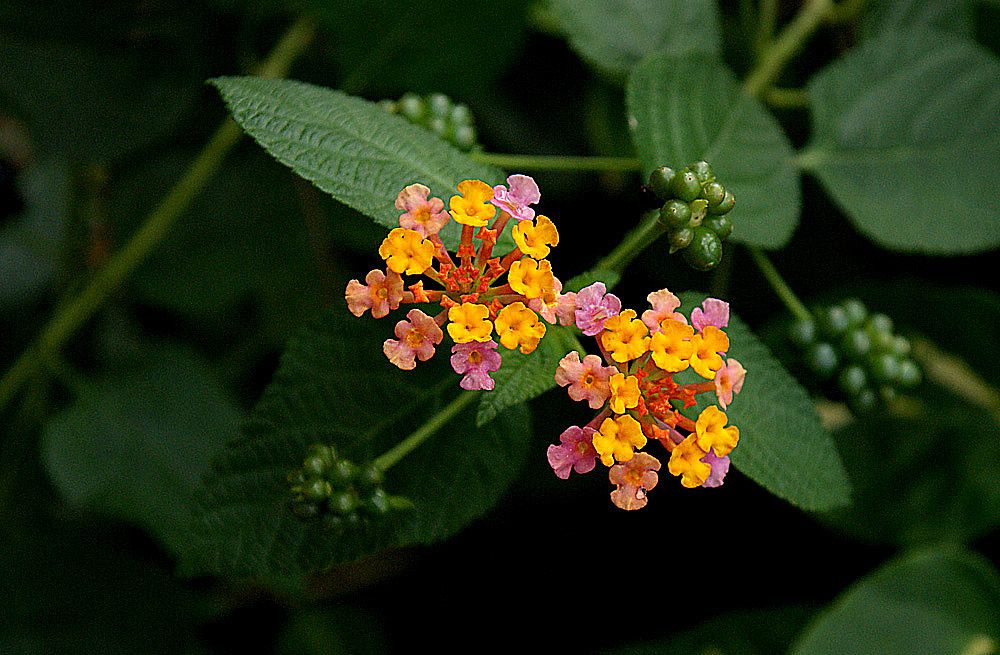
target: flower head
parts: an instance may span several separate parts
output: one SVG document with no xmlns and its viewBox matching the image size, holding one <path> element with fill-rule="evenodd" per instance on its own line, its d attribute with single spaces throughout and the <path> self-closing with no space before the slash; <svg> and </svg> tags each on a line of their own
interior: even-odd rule
<svg viewBox="0 0 1000 655">
<path fill-rule="evenodd" d="M 592 444 L 592 440 L 596 430 L 590 427 L 569 426 L 560 436 L 560 445 L 549 445 L 547 452 L 547 458 L 550 465 L 557 476 L 562 479 L 567 479 L 570 475 L 572 469 L 581 475 L 595 469 L 597 453 Z"/>
<path fill-rule="evenodd" d="M 693 336 L 691 340 L 694 350 L 689 360 L 692 368 L 701 376 L 707 379 L 714 379 L 716 371 L 722 367 L 723 361 L 720 355 L 728 350 L 730 344 L 728 337 L 720 328 L 707 324 L 701 331 Z"/>
<path fill-rule="evenodd" d="M 635 359 L 647 352 L 650 340 L 648 330 L 641 320 L 636 319 L 636 312 L 632 310 L 626 310 L 621 313 L 608 319 L 605 323 L 605 331 L 601 337 L 602 344 L 615 362 L 623 363 Z"/>
<path fill-rule="evenodd" d="M 719 328 L 723 328 L 728 326 L 730 312 L 728 303 L 724 301 L 714 298 L 706 298 L 700 307 L 694 309 L 691 314 L 691 323 L 697 330 L 701 331 L 708 326 L 713 326 Z"/>
<path fill-rule="evenodd" d="M 735 358 L 728 358 L 723 366 L 717 371 L 714 379 L 715 389 L 719 404 L 724 410 L 733 400 L 733 396 L 741 391 L 745 378 L 746 372 L 743 366 Z"/>
<path fill-rule="evenodd" d="M 367 284 L 363 285 L 355 279 L 350 280 L 346 288 L 345 297 L 350 312 L 356 316 L 360 316 L 370 308 L 373 318 L 381 318 L 387 315 L 389 311 L 398 308 L 403 297 L 403 282 L 399 274 L 389 270 L 387 274 L 379 270 L 372 270 L 366 276 L 365 280 Z"/>
<path fill-rule="evenodd" d="M 626 462 L 633 458 L 635 449 L 644 447 L 647 440 L 643 433 L 639 422 L 629 415 L 621 415 L 614 418 L 606 418 L 602 423 L 600 429 L 593 437 L 593 444 L 605 466 L 612 466 L 616 460 L 620 462 Z"/>
<path fill-rule="evenodd" d="M 644 311 L 642 315 L 642 320 L 653 334 L 661 330 L 660 323 L 666 319 L 671 319 L 686 324 L 685 316 L 675 311 L 680 305 L 680 301 L 675 294 L 665 288 L 647 295 L 647 301 L 651 304 L 651 309 Z"/>
<path fill-rule="evenodd" d="M 401 227 L 415 231 L 425 238 L 437 234 L 449 219 L 449 214 L 444 209 L 444 204 L 442 200 L 436 197 L 428 198 L 431 189 L 421 184 L 413 184 L 404 188 L 398 195 L 395 202 L 396 209 L 406 212 L 400 216 L 399 221 Z"/>
<path fill-rule="evenodd" d="M 536 212 L 528 206 L 540 202 L 540 191 L 532 177 L 526 175 L 517 174 L 507 177 L 509 190 L 501 184 L 493 188 L 491 203 L 518 221 L 526 221 L 534 218 Z"/>
<path fill-rule="evenodd" d="M 490 390 L 494 388 L 495 382 L 489 374 L 498 370 L 503 360 L 497 351 L 498 345 L 493 339 L 485 342 L 473 342 L 455 344 L 451 350 L 452 354 L 450 362 L 454 371 L 464 376 L 460 383 L 461 388 L 468 390 Z"/>
<path fill-rule="evenodd" d="M 400 228 L 394 228 L 383 241 L 378 250 L 379 254 L 387 263 L 389 269 L 398 274 L 421 274 L 430 267 L 436 248 L 434 243 L 423 238 L 420 233 L 410 229 Z"/>
<path fill-rule="evenodd" d="M 675 476 L 681 476 L 681 484 L 689 489 L 703 485 L 708 479 L 712 471 L 711 465 L 702 461 L 706 454 L 697 444 L 695 435 L 690 435 L 674 447 L 668 465 L 668 471 Z"/>
<path fill-rule="evenodd" d="M 561 387 L 569 387 L 567 391 L 570 397 L 576 401 L 586 400 L 592 409 L 600 409 L 611 395 L 609 381 L 613 368 L 604 366 L 601 358 L 595 355 L 587 355 L 581 360 L 578 352 L 572 351 L 560 360 L 555 376 L 555 380 Z"/>
<path fill-rule="evenodd" d="M 550 246 L 556 246 L 559 242 L 559 235 L 555 226 L 549 218 L 540 214 L 534 221 L 521 221 L 512 228 L 512 236 L 519 249 L 525 254 L 535 259 L 544 259 L 550 252 Z"/>
<path fill-rule="evenodd" d="M 447 326 L 448 333 L 456 343 L 467 343 L 472 341 L 483 342 L 490 341 L 493 328 L 493 324 L 488 318 L 490 309 L 485 305 L 465 302 L 459 305 L 452 306 L 448 311 L 449 322 Z"/>
<path fill-rule="evenodd" d="M 508 282 L 515 293 L 523 294 L 528 299 L 540 298 L 545 302 L 554 301 L 556 297 L 554 277 L 552 273 L 550 261 L 546 260 L 537 261 L 526 257 L 511 264 L 508 276 Z"/>
<path fill-rule="evenodd" d="M 616 296 L 607 292 L 606 286 L 601 282 L 596 282 L 578 291 L 576 295 L 575 319 L 576 325 L 586 336 L 595 336 L 603 330 L 607 319 L 620 313 L 622 305 L 620 299 Z"/>
<path fill-rule="evenodd" d="M 611 392 L 610 407 L 613 412 L 617 414 L 624 414 L 627 409 L 632 409 L 638 406 L 640 395 L 638 380 L 635 376 L 627 376 L 621 373 L 616 373 L 609 379 L 609 384 Z"/>
<path fill-rule="evenodd" d="M 694 351 L 694 346 L 691 340 L 694 334 L 693 328 L 685 323 L 667 318 L 662 321 L 659 331 L 653 334 L 651 338 L 650 348 L 653 360 L 657 367 L 667 372 L 674 373 L 686 370 L 689 366 L 689 360 Z"/>
<path fill-rule="evenodd" d="M 416 364 L 415 359 L 425 361 L 431 358 L 435 351 L 435 346 L 443 340 L 443 332 L 433 319 L 418 309 L 412 309 L 407 314 L 408 320 L 402 320 L 398 322 L 395 328 L 396 339 L 389 339 L 384 342 L 383 347 L 384 353 L 391 362 L 403 370 L 412 370 Z"/>
<path fill-rule="evenodd" d="M 616 506 L 625 510 L 635 510 L 644 507 L 647 503 L 646 492 L 656 486 L 658 482 L 657 472 L 661 467 L 660 461 L 649 454 L 640 452 L 627 462 L 622 464 L 617 464 L 609 470 L 609 481 L 617 486 L 611 493 L 611 499 Z"/>
<path fill-rule="evenodd" d="M 496 210 L 490 203 L 495 191 L 483 182 L 478 180 L 466 180 L 458 184 L 457 189 L 461 195 L 451 197 L 449 202 L 450 214 L 457 223 L 474 227 L 483 227 L 496 215 Z"/>
<path fill-rule="evenodd" d="M 539 321 L 537 315 L 522 302 L 515 302 L 501 309 L 496 318 L 495 327 L 501 344 L 510 349 L 519 348 L 523 354 L 528 354 L 534 351 L 546 331 L 545 325 Z"/>
</svg>

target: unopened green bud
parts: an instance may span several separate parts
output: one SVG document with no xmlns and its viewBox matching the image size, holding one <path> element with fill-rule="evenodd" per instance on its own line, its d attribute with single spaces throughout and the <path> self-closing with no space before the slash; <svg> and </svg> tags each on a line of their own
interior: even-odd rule
<svg viewBox="0 0 1000 655">
<path fill-rule="evenodd" d="M 683 169 L 674 176 L 671 187 L 674 196 L 686 202 L 690 202 L 698 198 L 701 193 L 701 187 L 698 179 L 695 173 L 687 169 Z"/>
<path fill-rule="evenodd" d="M 659 214 L 659 219 L 661 223 L 669 228 L 677 230 L 683 228 L 688 227 L 692 213 L 689 204 L 677 199 L 667 200 L 662 207 Z"/>
<path fill-rule="evenodd" d="M 672 168 L 665 166 L 652 170 L 648 182 L 648 186 L 659 199 L 661 203 L 666 201 L 672 197 L 672 181 L 676 172 Z"/>
</svg>

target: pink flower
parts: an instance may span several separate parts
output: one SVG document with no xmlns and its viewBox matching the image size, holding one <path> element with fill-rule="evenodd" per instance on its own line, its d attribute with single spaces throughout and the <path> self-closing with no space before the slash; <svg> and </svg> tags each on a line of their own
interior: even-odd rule
<svg viewBox="0 0 1000 655">
<path fill-rule="evenodd" d="M 495 341 L 490 340 L 486 342 L 473 342 L 455 344 L 451 350 L 452 354 L 450 361 L 455 372 L 464 375 L 460 383 L 461 388 L 468 390 L 492 390 L 496 384 L 489 374 L 498 370 L 502 362 L 502 357 L 497 351 L 498 345 Z"/>
<path fill-rule="evenodd" d="M 512 217 L 519 221 L 532 220 L 535 216 L 535 211 L 528 206 L 540 202 L 540 190 L 531 176 L 516 174 L 507 178 L 510 189 L 500 185 L 494 187 L 494 197 L 490 202 L 503 211 L 507 212 Z"/>
<path fill-rule="evenodd" d="M 625 510 L 638 510 L 647 504 L 646 492 L 654 488 L 658 482 L 657 472 L 661 466 L 660 460 L 644 452 L 638 452 L 630 461 L 614 465 L 609 472 L 609 480 L 618 487 L 610 493 L 613 503 L 618 507 Z"/>
<path fill-rule="evenodd" d="M 604 329 L 604 324 L 607 319 L 620 313 L 621 309 L 621 302 L 619 298 L 607 292 L 606 287 L 603 282 L 595 282 L 577 293 L 576 298 L 575 321 L 578 328 L 587 336 L 595 336 Z"/>
<path fill-rule="evenodd" d="M 440 343 L 443 338 L 443 332 L 433 319 L 418 309 L 412 309 L 407 314 L 408 320 L 400 320 L 395 327 L 395 334 L 398 339 L 387 339 L 383 345 L 383 350 L 389 361 L 401 369 L 406 370 L 412 370 L 416 366 L 415 358 L 425 362 L 434 355 L 435 345 Z"/>
<path fill-rule="evenodd" d="M 403 282 L 400 275 L 388 270 L 388 275 L 380 270 L 372 270 L 365 276 L 366 285 L 362 285 L 355 279 L 350 280 L 346 288 L 345 297 L 349 310 L 353 314 L 360 317 L 366 310 L 370 309 L 373 317 L 378 318 L 386 316 L 390 311 L 398 308 L 402 299 L 403 291 Z"/>
<path fill-rule="evenodd" d="M 700 461 L 710 465 L 711 471 L 707 479 L 701 486 L 708 488 L 714 488 L 722 485 L 730 467 L 730 460 L 729 456 L 717 457 L 711 449 Z"/>
<path fill-rule="evenodd" d="M 681 304 L 680 300 L 673 293 L 666 289 L 662 289 L 648 294 L 647 299 L 651 306 L 650 310 L 644 311 L 641 318 L 643 322 L 649 329 L 651 333 L 660 332 L 660 322 L 668 318 L 676 320 L 686 324 L 687 321 L 683 314 L 675 311 Z"/>
<path fill-rule="evenodd" d="M 420 184 L 414 184 L 406 187 L 399 193 L 395 202 L 395 208 L 406 212 L 400 216 L 399 223 L 401 227 L 416 231 L 424 238 L 437 234 L 450 218 L 449 213 L 444 210 L 444 202 L 438 198 L 428 198 L 429 188 Z"/>
<path fill-rule="evenodd" d="M 691 323 L 699 332 L 704 330 L 706 326 L 714 326 L 719 328 L 723 328 L 728 326 L 730 314 L 729 305 L 727 302 L 714 298 L 708 298 L 703 301 L 701 307 L 694 309 L 691 314 Z"/>
<path fill-rule="evenodd" d="M 555 374 L 555 381 L 562 387 L 568 386 L 568 394 L 575 401 L 587 400 L 591 409 L 601 409 L 610 395 L 610 376 L 618 370 L 603 365 L 603 361 L 598 355 L 586 355 L 581 363 L 579 352 L 572 351 L 561 359 Z"/>
<path fill-rule="evenodd" d="M 557 476 L 562 479 L 569 479 L 571 468 L 581 475 L 595 469 L 597 453 L 592 444 L 593 435 L 597 432 L 594 428 L 586 427 L 571 426 L 562 432 L 559 445 L 549 445 L 547 452 L 548 462 Z"/>
<path fill-rule="evenodd" d="M 555 311 L 556 317 L 560 325 L 567 326 L 575 325 L 576 299 L 578 295 L 574 292 L 558 295 Z"/>
<path fill-rule="evenodd" d="M 566 326 L 573 325 L 575 321 L 575 304 L 576 294 L 572 292 L 565 294 L 561 293 L 562 285 L 561 281 L 554 277 L 554 285 L 555 299 L 551 302 L 547 302 L 541 297 L 527 300 L 527 306 L 542 316 L 544 320 L 553 325 L 558 324 Z"/>
<path fill-rule="evenodd" d="M 736 359 L 728 358 L 726 362 L 717 372 L 714 379 L 715 389 L 719 404 L 724 410 L 733 400 L 733 396 L 741 391 L 744 381 L 746 372 L 744 368 Z"/>
</svg>

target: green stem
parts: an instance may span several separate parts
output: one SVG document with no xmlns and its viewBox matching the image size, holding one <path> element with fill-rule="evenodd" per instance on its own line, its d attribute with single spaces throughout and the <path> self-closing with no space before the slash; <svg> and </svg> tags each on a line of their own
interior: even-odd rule
<svg viewBox="0 0 1000 655">
<path fill-rule="evenodd" d="M 761 0 L 758 16 L 758 24 L 757 35 L 755 41 L 755 51 L 758 57 L 762 56 L 769 48 L 773 38 L 778 16 L 778 0 Z"/>
<path fill-rule="evenodd" d="M 776 293 L 789 310 L 798 318 L 804 320 L 811 319 L 812 314 L 798 298 L 763 251 L 756 247 L 750 245 L 748 248 L 755 263 Z"/>
<path fill-rule="evenodd" d="M 861 14 L 867 4 L 867 0 L 841 0 L 834 8 L 828 18 L 829 21 L 835 23 L 843 23 L 852 21 Z"/>
<path fill-rule="evenodd" d="M 535 155 L 474 152 L 469 154 L 475 161 L 493 165 L 510 170 L 516 169 L 529 170 L 573 170 L 596 171 L 641 171 L 641 163 L 638 159 L 621 157 L 588 156 Z"/>
<path fill-rule="evenodd" d="M 593 269 L 600 270 L 611 270 L 620 273 L 647 247 L 666 231 L 659 222 L 657 212 L 649 212 L 643 219 L 638 226 L 628 233 L 615 249 L 596 263 Z"/>
<path fill-rule="evenodd" d="M 450 403 L 429 419 L 419 428 L 389 450 L 374 460 L 374 465 L 384 471 L 390 468 L 419 446 L 446 424 L 475 399 L 477 394 L 466 392 L 459 395 Z"/>
<path fill-rule="evenodd" d="M 94 273 L 77 295 L 59 307 L 34 342 L 17 360 L 0 381 L 0 409 L 5 407 L 39 364 L 59 351 L 69 338 L 86 322 L 162 240 L 169 230 L 219 168 L 225 156 L 241 137 L 241 129 L 232 119 L 227 119 L 218 129 L 172 190 L 154 209 L 124 247 L 112 256 L 104 267 Z M 302 53 L 312 39 L 315 29 L 311 19 L 299 19 L 288 30 L 256 72 L 262 77 L 272 78 L 285 76 L 296 56 Z"/>
<path fill-rule="evenodd" d="M 806 4 L 786 27 L 780 33 L 767 50 L 763 52 L 758 63 L 748 76 L 744 82 L 744 88 L 751 96 L 758 96 L 773 84 L 788 61 L 797 54 L 805 42 L 824 20 L 829 17 L 834 9 L 833 0 L 807 0 Z"/>
<path fill-rule="evenodd" d="M 765 102 L 772 107 L 780 109 L 801 109 L 809 106 L 809 97 L 807 89 L 791 88 L 785 88 L 771 87 L 765 91 L 764 96 Z"/>
</svg>

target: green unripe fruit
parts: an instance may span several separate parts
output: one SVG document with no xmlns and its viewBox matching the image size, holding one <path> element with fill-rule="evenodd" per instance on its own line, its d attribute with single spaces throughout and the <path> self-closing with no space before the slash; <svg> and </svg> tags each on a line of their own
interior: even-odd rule
<svg viewBox="0 0 1000 655">
<path fill-rule="evenodd" d="M 849 404 L 856 413 L 862 414 L 871 412 L 878 407 L 879 403 L 878 398 L 874 391 L 870 388 L 864 388 L 849 399 Z"/>
<path fill-rule="evenodd" d="M 872 348 L 872 341 L 870 336 L 866 331 L 859 329 L 852 329 L 847 332 L 842 339 L 841 344 L 842 353 L 849 359 L 857 361 L 863 360 L 870 352 Z"/>
<path fill-rule="evenodd" d="M 837 305 L 833 305 L 829 307 L 817 310 L 816 313 L 821 331 L 829 338 L 836 338 L 845 333 L 849 326 L 849 320 L 843 308 Z"/>
<path fill-rule="evenodd" d="M 692 214 L 690 206 L 686 203 L 676 199 L 666 201 L 662 207 L 659 214 L 659 219 L 662 224 L 670 228 L 675 230 L 688 227 Z"/>
<path fill-rule="evenodd" d="M 720 240 L 725 240 L 732 234 L 734 227 L 732 221 L 726 216 L 710 216 L 704 220 L 703 225 L 714 232 Z"/>
<path fill-rule="evenodd" d="M 343 516 L 348 514 L 354 511 L 358 505 L 358 499 L 354 493 L 345 491 L 341 491 L 333 494 L 329 497 L 328 506 L 331 512 Z"/>
<path fill-rule="evenodd" d="M 856 395 L 866 388 L 868 380 L 864 370 L 859 366 L 853 365 L 842 369 L 838 378 L 839 387 L 843 390 L 846 395 L 851 396 Z"/>
<path fill-rule="evenodd" d="M 471 112 L 467 106 L 463 104 L 457 104 L 452 107 L 450 114 L 450 120 L 453 124 L 460 125 L 470 125 L 472 121 L 472 117 Z"/>
<path fill-rule="evenodd" d="M 453 142 L 456 147 L 463 150 L 470 150 L 476 143 L 476 133 L 474 128 L 469 125 L 461 125 L 454 128 Z"/>
<path fill-rule="evenodd" d="M 359 488 L 363 490 L 371 490 L 380 486 L 383 481 L 383 474 L 381 470 L 373 464 L 369 464 L 359 468 L 355 477 L 355 481 Z"/>
<path fill-rule="evenodd" d="M 879 394 L 883 402 L 887 403 L 891 403 L 896 399 L 897 395 L 897 391 L 893 387 L 889 386 L 884 386 L 879 389 Z"/>
<path fill-rule="evenodd" d="M 672 194 L 671 187 L 673 179 L 675 175 L 675 171 L 671 167 L 662 166 L 652 171 L 648 181 L 648 186 L 662 203 L 671 198 Z"/>
<path fill-rule="evenodd" d="M 323 516 L 322 523 L 322 527 L 326 530 L 341 530 L 344 526 L 344 519 L 339 515 L 327 513 Z"/>
<path fill-rule="evenodd" d="M 330 479 L 337 488 L 344 488 L 352 482 L 357 472 L 356 466 L 350 460 L 338 460 L 330 472 Z"/>
<path fill-rule="evenodd" d="M 326 472 L 328 465 L 327 461 L 322 457 L 318 455 L 311 455 L 304 460 L 302 470 L 308 475 L 312 477 L 322 476 Z"/>
<path fill-rule="evenodd" d="M 801 348 L 811 345 L 815 341 L 817 331 L 815 322 L 811 319 L 801 319 L 792 325 L 789 331 L 789 337 L 793 343 Z"/>
<path fill-rule="evenodd" d="M 713 215 L 724 215 L 731 211 L 735 205 L 735 198 L 731 192 L 727 190 L 723 199 L 722 202 L 715 206 L 709 206 L 708 212 Z"/>
<path fill-rule="evenodd" d="M 693 172 L 701 184 L 706 184 L 714 180 L 715 177 L 710 165 L 704 161 L 698 161 L 689 165 L 687 168 Z"/>
<path fill-rule="evenodd" d="M 701 186 L 695 173 L 687 169 L 683 169 L 674 176 L 671 185 L 671 189 L 674 196 L 686 202 L 691 202 L 700 196 L 701 192 Z"/>
<path fill-rule="evenodd" d="M 308 481 L 302 486 L 300 490 L 302 494 L 307 500 L 316 502 L 321 501 L 328 497 L 332 490 L 330 483 L 324 479 L 320 478 L 316 478 Z"/>
<path fill-rule="evenodd" d="M 444 94 L 436 93 L 428 96 L 428 105 L 432 116 L 444 118 L 448 116 L 452 108 L 451 100 Z"/>
<path fill-rule="evenodd" d="M 842 304 L 843 309 L 848 319 L 849 323 L 852 327 L 861 327 L 868 315 L 867 309 L 864 304 L 854 298 L 845 300 Z"/>
<path fill-rule="evenodd" d="M 408 119 L 415 122 L 422 120 L 427 110 L 426 104 L 422 98 L 414 94 L 408 93 L 401 98 L 398 103 L 399 112 Z"/>
<path fill-rule="evenodd" d="M 712 181 L 704 186 L 702 196 L 708 203 L 709 207 L 716 207 L 720 205 L 725 198 L 726 190 L 720 183 Z"/>
<path fill-rule="evenodd" d="M 297 502 L 292 504 L 292 511 L 299 519 L 311 519 L 317 517 L 320 513 L 321 509 L 320 506 L 314 503 L 305 503 Z"/>
<path fill-rule="evenodd" d="M 877 313 L 871 315 L 868 320 L 866 325 L 868 330 L 874 335 L 879 333 L 890 334 L 893 332 L 893 320 L 885 314 Z"/>
<path fill-rule="evenodd" d="M 894 383 L 897 377 L 900 365 L 899 360 L 893 355 L 889 353 L 882 353 L 869 358 L 869 370 L 874 380 L 878 383 L 884 385 L 890 385 Z"/>
<path fill-rule="evenodd" d="M 880 352 L 891 352 L 895 343 L 895 336 L 890 332 L 873 332 L 868 331 L 872 338 L 873 350 Z"/>
<path fill-rule="evenodd" d="M 448 125 L 446 119 L 438 116 L 434 116 L 429 119 L 427 123 L 427 128 L 431 131 L 440 136 L 447 138 Z"/>
<path fill-rule="evenodd" d="M 671 254 L 678 251 L 686 248 L 691 244 L 694 237 L 694 229 L 686 227 L 673 232 L 669 235 L 670 251 Z"/>
<path fill-rule="evenodd" d="M 713 269 L 722 259 L 722 244 L 717 235 L 707 227 L 700 226 L 694 228 L 692 241 L 683 252 L 683 256 L 686 262 L 693 268 L 700 271 L 707 271 Z"/>
<path fill-rule="evenodd" d="M 383 515 L 389 512 L 391 508 L 389 496 L 383 489 L 376 489 L 367 500 L 364 507 L 372 514 L 377 515 Z"/>
<path fill-rule="evenodd" d="M 822 379 L 828 379 L 836 372 L 839 362 L 837 354 L 832 345 L 826 342 L 819 342 L 813 344 L 806 353 L 805 360 L 808 367 Z"/>
<path fill-rule="evenodd" d="M 900 387 L 907 389 L 912 388 L 918 385 L 922 378 L 922 374 L 918 365 L 912 360 L 907 358 L 900 361 L 896 376 L 896 380 Z"/>
<path fill-rule="evenodd" d="M 900 336 L 895 336 L 890 350 L 894 354 L 898 357 L 905 357 L 909 355 L 911 350 L 911 343 L 906 337 Z"/>
</svg>

